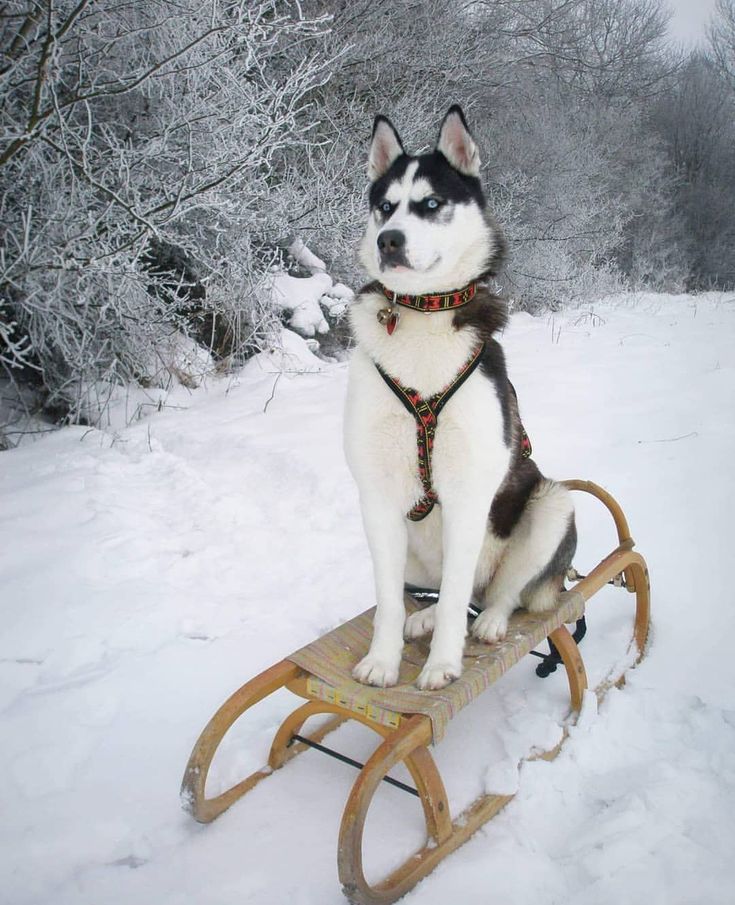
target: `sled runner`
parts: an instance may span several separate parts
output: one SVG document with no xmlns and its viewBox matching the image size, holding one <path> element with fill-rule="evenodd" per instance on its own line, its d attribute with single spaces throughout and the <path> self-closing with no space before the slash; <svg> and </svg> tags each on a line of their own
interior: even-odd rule
<svg viewBox="0 0 735 905">
<path fill-rule="evenodd" d="M 443 782 L 428 747 L 441 740 L 453 715 L 468 704 L 547 637 L 552 653 L 543 656 L 544 675 L 563 662 L 570 690 L 571 712 L 560 743 L 549 751 L 534 756 L 550 760 L 557 755 L 581 707 L 588 682 L 578 646 L 566 626 L 583 618 L 585 603 L 607 583 L 622 587 L 637 597 L 631 644 L 631 662 L 638 662 L 644 654 L 648 632 L 650 599 L 648 574 L 644 558 L 634 550 L 625 516 L 616 501 L 603 489 L 590 481 L 566 481 L 566 487 L 593 495 L 605 505 L 614 519 L 619 545 L 584 577 L 579 576 L 574 589 L 561 592 L 557 608 L 541 613 L 515 612 L 505 641 L 490 645 L 467 639 L 462 677 L 439 691 L 419 691 L 414 684 L 427 653 L 425 638 L 405 645 L 398 686 L 390 688 L 365 687 L 352 679 L 351 669 L 368 650 L 372 630 L 371 609 L 272 666 L 241 687 L 217 711 L 198 739 L 186 768 L 181 789 L 184 806 L 199 823 L 211 822 L 263 779 L 311 746 L 361 768 L 345 806 L 339 836 L 337 871 L 349 902 L 370 905 L 395 902 L 486 822 L 494 816 L 515 796 L 488 794 L 480 797 L 455 819 L 451 817 Z M 205 786 L 210 765 L 224 734 L 247 709 L 282 687 L 307 700 L 286 718 L 275 735 L 266 765 L 217 797 L 206 798 Z M 382 881 L 370 886 L 363 873 L 362 844 L 365 821 L 374 793 L 383 779 L 420 797 L 427 828 L 427 843 Z M 383 739 L 363 766 L 321 744 L 328 734 L 350 718 L 370 727 Z M 331 718 L 317 730 L 302 736 L 303 723 L 316 714 L 331 714 Z M 413 779 L 413 788 L 386 775 L 402 761 Z M 599 700 L 612 685 L 622 683 L 625 677 L 611 674 L 594 690 Z M 407 612 L 420 606 L 413 598 L 406 596 Z"/>
</svg>

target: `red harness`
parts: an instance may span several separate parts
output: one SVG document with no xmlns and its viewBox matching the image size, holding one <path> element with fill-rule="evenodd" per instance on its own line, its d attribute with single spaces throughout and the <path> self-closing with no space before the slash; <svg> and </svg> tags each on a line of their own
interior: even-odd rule
<svg viewBox="0 0 735 905">
<path fill-rule="evenodd" d="M 479 365 L 485 348 L 484 342 L 472 354 L 452 380 L 445 388 L 427 399 L 422 398 L 416 389 L 403 386 L 399 380 L 389 375 L 376 363 L 376 367 L 381 377 L 416 421 L 417 432 L 418 472 L 424 494 L 407 514 L 408 520 L 419 521 L 426 517 L 439 501 L 437 493 L 433 487 L 431 460 L 439 413 L 449 400 Z M 385 326 L 390 336 L 397 326 L 399 315 L 395 306 L 399 305 L 424 312 L 446 311 L 466 305 L 475 295 L 478 284 L 472 283 L 463 289 L 441 294 L 416 296 L 398 295 L 383 286 L 379 287 L 391 304 L 390 308 L 382 309 L 377 315 L 379 322 Z M 521 458 L 529 458 L 532 453 L 530 440 L 521 425 Z M 511 383 L 510 388 L 515 396 L 515 391 Z"/>
<path fill-rule="evenodd" d="M 431 459 L 439 413 L 449 400 L 479 365 L 484 349 L 483 343 L 472 354 L 452 380 L 445 388 L 425 400 L 414 388 L 404 387 L 396 378 L 389 376 L 376 362 L 376 367 L 382 378 L 408 411 L 412 414 L 416 422 L 417 431 L 418 473 L 424 492 L 422 497 L 407 514 L 407 518 L 413 521 L 420 521 L 428 515 L 439 500 L 432 483 Z"/>
</svg>

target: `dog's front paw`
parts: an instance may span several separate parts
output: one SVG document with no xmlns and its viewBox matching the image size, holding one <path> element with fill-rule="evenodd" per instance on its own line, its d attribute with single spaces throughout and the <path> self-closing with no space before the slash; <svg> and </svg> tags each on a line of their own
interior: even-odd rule
<svg viewBox="0 0 735 905">
<path fill-rule="evenodd" d="M 432 633 L 434 629 L 434 624 L 436 603 L 426 608 L 417 611 L 409 615 L 406 620 L 404 628 L 404 639 L 409 640 L 416 639 Z"/>
<path fill-rule="evenodd" d="M 443 688 L 459 677 L 462 672 L 462 665 L 461 660 L 456 663 L 445 662 L 431 663 L 427 661 L 416 682 L 417 687 L 421 690 L 437 690 Z"/>
<path fill-rule="evenodd" d="M 400 662 L 400 657 L 396 660 L 390 659 L 369 653 L 353 668 L 352 676 L 360 683 L 374 686 L 387 687 L 395 685 L 398 681 Z"/>
<path fill-rule="evenodd" d="M 507 633 L 508 623 L 508 617 L 502 612 L 489 607 L 477 616 L 471 628 L 471 634 L 477 639 L 487 643 L 502 641 L 505 637 Z"/>
</svg>

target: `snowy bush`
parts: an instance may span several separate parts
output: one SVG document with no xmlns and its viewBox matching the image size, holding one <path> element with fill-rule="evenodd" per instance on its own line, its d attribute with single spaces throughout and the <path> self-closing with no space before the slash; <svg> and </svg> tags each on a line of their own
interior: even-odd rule
<svg viewBox="0 0 735 905">
<path fill-rule="evenodd" d="M 282 269 L 275 269 L 266 282 L 267 306 L 278 312 L 283 323 L 304 338 L 314 340 L 318 338 L 320 342 L 315 342 L 315 349 L 319 349 L 331 327 L 342 323 L 349 303 L 354 297 L 353 291 L 341 282 L 335 283 L 326 271 L 326 264 L 309 249 L 302 239 L 295 239 L 288 248 L 291 260 L 297 270 L 309 272 L 310 276 L 294 275 Z"/>
<path fill-rule="evenodd" d="M 165 2 L 62 2 L 32 5 L 4 17 L 1 26 L 4 51 L 0 67 L 4 102 L 1 108 L 0 211 L 6 234 L 0 265 L 2 365 L 7 369 L 35 368 L 40 373 L 49 406 L 73 421 L 89 417 L 85 388 L 96 383 L 155 382 L 173 337 L 190 336 L 206 344 L 209 331 L 213 351 L 237 356 L 269 328 L 256 293 L 275 255 L 275 238 L 283 233 L 290 201 L 282 192 L 284 155 L 308 139 L 308 95 L 327 78 L 325 54 L 317 52 L 327 22 L 306 17 L 297 3 L 182 0 L 174 10 Z"/>
</svg>

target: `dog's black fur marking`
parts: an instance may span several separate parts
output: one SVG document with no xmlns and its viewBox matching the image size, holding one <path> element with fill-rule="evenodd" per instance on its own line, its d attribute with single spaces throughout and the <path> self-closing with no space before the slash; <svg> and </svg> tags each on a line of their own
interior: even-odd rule
<svg viewBox="0 0 735 905">
<path fill-rule="evenodd" d="M 427 180 L 438 197 L 444 200 L 454 203 L 465 203 L 473 199 L 483 211 L 487 205 L 479 178 L 462 173 L 452 167 L 443 154 L 439 150 L 413 158 L 420 163 L 414 176 L 414 181 L 421 179 Z"/>
<path fill-rule="evenodd" d="M 501 539 L 507 539 L 511 534 L 520 519 L 532 493 L 542 478 L 540 471 L 531 458 L 522 459 L 519 452 L 517 462 L 511 464 L 503 482 L 491 504 L 490 521 L 494 534 Z"/>
<path fill-rule="evenodd" d="M 479 178 L 463 174 L 453 168 L 441 152 L 436 151 L 416 156 L 401 154 L 381 177 L 371 184 L 369 192 L 369 203 L 371 208 L 375 208 L 384 198 L 386 190 L 391 183 L 402 179 L 410 163 L 418 161 L 418 167 L 414 176 L 414 181 L 423 178 L 429 182 L 437 196 L 443 200 L 457 204 L 466 203 L 473 200 L 485 211 L 486 202 Z"/>
<path fill-rule="evenodd" d="M 453 322 L 456 329 L 472 328 L 485 344 L 485 349 L 479 366 L 487 378 L 493 382 L 501 408 L 503 422 L 504 444 L 512 449 L 508 472 L 491 505 L 490 520 L 493 531 L 498 537 L 505 539 L 509 537 L 521 516 L 532 493 L 542 479 L 542 474 L 531 458 L 523 458 L 520 441 L 522 430 L 516 394 L 508 378 L 504 353 L 494 334 L 505 327 L 508 317 L 507 308 L 503 300 L 491 292 L 487 286 L 481 285 L 475 297 L 455 313 Z"/>
<path fill-rule="evenodd" d="M 368 199 L 370 208 L 375 209 L 384 199 L 388 186 L 393 182 L 401 179 L 404 175 L 409 164 L 413 158 L 405 153 L 399 156 L 391 165 L 386 172 L 375 181 L 370 184 Z"/>
<path fill-rule="evenodd" d="M 482 283 L 481 277 L 475 296 L 466 304 L 456 310 L 453 320 L 453 326 L 458 330 L 465 328 L 472 328 L 481 340 L 489 344 L 494 341 L 494 335 L 506 326 L 508 319 L 508 313 L 506 304 L 502 298 L 492 293 L 488 287 Z"/>
<path fill-rule="evenodd" d="M 453 217 L 454 209 L 453 205 L 440 202 L 439 206 L 435 208 L 429 208 L 426 204 L 427 198 L 420 201 L 410 201 L 408 205 L 410 213 L 419 218 L 443 224 L 450 222 Z M 433 199 L 433 195 L 428 197 Z"/>
</svg>

